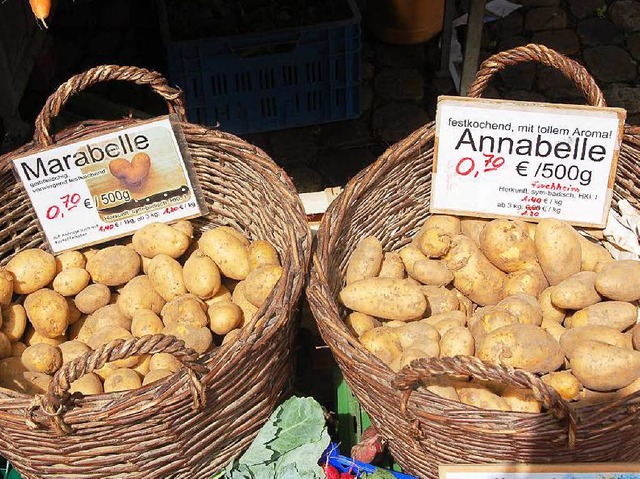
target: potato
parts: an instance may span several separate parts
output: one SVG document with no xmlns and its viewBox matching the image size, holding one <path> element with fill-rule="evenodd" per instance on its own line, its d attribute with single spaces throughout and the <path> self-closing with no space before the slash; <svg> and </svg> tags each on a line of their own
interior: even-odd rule
<svg viewBox="0 0 640 479">
<path fill-rule="evenodd" d="M 100 284 L 90 284 L 79 293 L 78 293 L 74 300 L 77 308 L 83 313 L 90 314 L 109 303 L 111 296 L 111 292 L 107 286 Z"/>
<path fill-rule="evenodd" d="M 564 364 L 564 356 L 560 346 L 551 335 L 538 326 L 518 324 L 504 326 L 487 334 L 480 344 L 476 348 L 476 356 L 481 360 L 522 369 L 534 373 L 545 373 L 557 370 Z"/>
<path fill-rule="evenodd" d="M 430 316 L 448 312 L 458 310 L 460 306 L 460 301 L 455 291 L 450 290 L 443 287 L 430 286 L 426 285 L 420 287 L 427 301 L 427 309 L 425 312 L 425 316 Z"/>
<path fill-rule="evenodd" d="M 13 277 L 13 292 L 19 294 L 29 294 L 43 288 L 53 281 L 56 274 L 56 259 L 50 254 L 38 248 L 29 248 L 18 252 L 14 257 L 10 259 L 5 268 Z"/>
<path fill-rule="evenodd" d="M 405 280 L 386 278 L 367 278 L 348 285 L 339 293 L 339 300 L 350 309 L 376 317 L 392 320 L 410 321 L 421 318 L 427 307 L 426 299 L 419 287 L 408 284 Z"/>
<path fill-rule="evenodd" d="M 428 217 L 422 227 L 423 231 L 430 228 L 436 227 L 440 228 L 448 234 L 452 236 L 460 234 L 461 230 L 461 223 L 460 218 L 453 216 L 436 214 Z"/>
<path fill-rule="evenodd" d="M 38 372 L 46 374 L 53 374 L 62 366 L 63 360 L 61 351 L 58 347 L 47 344 L 41 343 L 27 347 L 23 353 L 22 358 L 22 362 L 27 369 L 34 372 Z"/>
<path fill-rule="evenodd" d="M 185 346 L 192 349 L 198 353 L 203 354 L 210 348 L 213 343 L 213 336 L 208 328 L 201 328 L 193 326 L 189 324 L 177 323 L 173 323 L 163 329 L 162 334 L 173 336 L 184 341 Z"/>
<path fill-rule="evenodd" d="M 26 379 L 24 375 L 27 370 L 19 357 L 12 357 L 0 360 L 0 388 L 5 388 L 26 394 L 32 394 L 32 386 Z"/>
<path fill-rule="evenodd" d="M 412 347 L 403 351 L 393 365 L 399 370 L 411 364 L 411 362 L 418 359 L 435 357 L 439 357 L 439 347 L 437 342 L 433 342 L 427 344 L 422 347 Z"/>
<path fill-rule="evenodd" d="M 87 344 L 94 350 L 117 339 L 127 340 L 133 338 L 132 334 L 126 329 L 120 326 L 107 326 L 95 330 L 95 332 L 91 335 L 87 341 Z M 139 357 L 129 357 L 110 362 L 111 364 L 117 368 L 131 368 L 139 363 Z"/>
<path fill-rule="evenodd" d="M 450 321 L 456 326 L 464 326 L 466 323 L 466 317 L 464 313 L 460 311 L 449 311 L 451 312 L 442 313 L 430 316 L 430 317 L 420 320 L 420 323 L 425 323 L 434 326 L 444 321 Z"/>
<path fill-rule="evenodd" d="M 485 226 L 490 222 L 490 220 L 481 218 L 461 218 L 461 233 L 471 239 L 478 244 L 480 244 L 480 235 Z"/>
<path fill-rule="evenodd" d="M 131 332 L 134 337 L 140 337 L 148 335 L 160 334 L 165 325 L 156 313 L 149 309 L 139 309 L 134 315 L 131 324 Z"/>
<path fill-rule="evenodd" d="M 454 401 L 459 402 L 460 400 L 457 393 L 452 381 L 445 377 L 433 377 L 423 381 L 423 387 L 430 392 L 446 399 Z"/>
<path fill-rule="evenodd" d="M 99 251 L 87 261 L 86 269 L 94 282 L 103 284 L 107 286 L 117 286 L 125 284 L 139 274 L 141 263 L 140 256 L 133 250 L 124 246 L 110 246 Z"/>
<path fill-rule="evenodd" d="M 356 337 L 358 337 L 370 330 L 381 325 L 379 321 L 371 316 L 362 313 L 356 312 L 351 312 L 345 320 L 345 323 L 350 332 Z"/>
<path fill-rule="evenodd" d="M 584 271 L 595 271 L 606 263 L 613 262 L 614 260 L 609 252 L 602 246 L 591 241 L 576 231 L 576 234 L 579 240 L 581 247 L 581 269 Z"/>
<path fill-rule="evenodd" d="M 62 271 L 66 269 L 73 268 L 79 268 L 84 269 L 86 265 L 86 259 L 84 255 L 79 251 L 66 251 L 55 257 L 56 265 L 56 274 L 58 274 Z"/>
<path fill-rule="evenodd" d="M 258 308 L 248 301 L 245 295 L 245 281 L 240 281 L 233 291 L 232 298 L 233 303 L 237 304 L 241 308 L 243 312 L 243 319 L 242 326 L 243 326 L 250 322 L 257 312 Z"/>
<path fill-rule="evenodd" d="M 258 308 L 264 303 L 271 292 L 278 282 L 282 274 L 282 267 L 274 265 L 267 265 L 251 271 L 245 280 L 244 295 L 248 301 Z"/>
<path fill-rule="evenodd" d="M 597 391 L 609 391 L 622 388 L 627 386 L 640 377 L 640 352 L 616 347 L 601 341 L 587 340 L 576 345 L 569 360 L 572 372 L 576 377 L 586 388 Z"/>
<path fill-rule="evenodd" d="M 204 299 L 205 305 L 210 306 L 219 302 L 223 302 L 232 301 L 232 295 L 228 288 L 222 283 L 217 292 L 210 298 Z"/>
<path fill-rule="evenodd" d="M 45 288 L 32 293 L 27 296 L 24 302 L 24 306 L 26 313 L 34 328 L 43 335 L 52 339 L 65 333 L 69 323 L 69 307 L 64 297 L 57 293 L 49 289 Z"/>
<path fill-rule="evenodd" d="M 459 303 L 458 310 L 462 312 L 468 319 L 472 315 L 475 309 L 474 303 L 465 296 L 458 290 L 454 289 L 452 292 L 454 293 Z"/>
<path fill-rule="evenodd" d="M 182 368 L 182 363 L 172 355 L 167 353 L 157 353 L 151 356 L 149 367 L 150 371 L 161 369 L 168 370 L 171 372 L 176 372 Z"/>
<path fill-rule="evenodd" d="M 464 235 L 453 236 L 451 249 L 443 259 L 448 268 L 454 273 L 454 287 L 474 302 L 482 306 L 498 303 L 503 297 L 502 289 L 506 278 L 506 274 L 493 265 L 481 252 L 478 245 Z"/>
<path fill-rule="evenodd" d="M 197 249 L 186 261 L 183 268 L 183 276 L 186 289 L 191 293 L 203 299 L 209 298 L 215 295 L 221 286 L 221 281 L 220 270 L 213 260 Z"/>
<path fill-rule="evenodd" d="M 569 371 L 558 371 L 556 372 L 552 372 L 541 377 L 542 381 L 556 390 L 561 397 L 566 401 L 572 401 L 578 398 L 582 389 L 582 385 L 574 375 Z"/>
<path fill-rule="evenodd" d="M 551 292 L 551 300 L 552 304 L 560 308 L 578 310 L 597 303 L 602 300 L 601 296 L 596 292 L 595 285 L 596 273 L 589 271 L 582 271 L 564 280 L 555 286 Z"/>
<path fill-rule="evenodd" d="M 138 310 L 150 310 L 157 314 L 160 312 L 165 305 L 165 299 L 155 290 L 151 281 L 147 275 L 141 275 L 135 277 L 130 281 L 120 290 L 120 294 L 117 299 L 117 304 L 125 317 L 131 319 Z"/>
<path fill-rule="evenodd" d="M 406 270 L 411 277 L 426 285 L 445 286 L 453 281 L 453 274 L 446 266 L 443 261 L 429 259 L 421 253 L 418 249 L 411 246 L 407 246 L 400 251 L 400 255 L 404 263 Z"/>
<path fill-rule="evenodd" d="M 252 271 L 262 266 L 272 265 L 273 266 L 280 266 L 280 262 L 277 251 L 275 249 L 269 242 L 262 240 L 255 240 L 250 244 L 248 249 L 250 266 Z"/>
<path fill-rule="evenodd" d="M 536 297 L 545 289 L 549 286 L 548 282 L 538 264 L 534 264 L 526 268 L 508 274 L 505 280 L 503 288 L 503 293 L 504 297 L 522 294 L 526 294 Z"/>
<path fill-rule="evenodd" d="M 13 357 L 20 358 L 27 347 L 27 345 L 22 342 L 18 341 L 11 343 L 11 357 Z"/>
<path fill-rule="evenodd" d="M 387 321 L 382 325 L 386 327 L 395 328 L 400 327 L 406 325 L 407 323 L 403 321 L 399 321 L 394 320 L 390 321 Z M 357 314 L 362 314 L 360 313 L 359 313 Z"/>
<path fill-rule="evenodd" d="M 552 303 L 551 298 L 551 294 L 553 290 L 553 287 L 546 288 L 539 296 L 538 300 L 542 310 L 543 321 L 551 322 L 555 322 L 561 324 L 564 320 L 566 316 L 566 311 L 563 309 L 558 307 Z"/>
<path fill-rule="evenodd" d="M 575 312 L 573 315 L 565 320 L 565 327 L 572 328 L 593 324 L 608 326 L 623 331 L 636 324 L 638 313 L 637 307 L 633 304 L 620 301 L 606 301 L 601 303 L 595 304 Z"/>
<path fill-rule="evenodd" d="M 132 369 L 142 376 L 145 376 L 150 370 L 150 366 L 151 354 L 145 354 L 143 355 L 137 356 L 138 364 L 134 367 Z"/>
<path fill-rule="evenodd" d="M 86 344 L 79 341 L 69 341 L 59 345 L 58 347 L 61 352 L 62 356 L 62 363 L 65 364 L 72 361 L 77 358 L 85 354 L 92 349 Z"/>
<path fill-rule="evenodd" d="M 455 388 L 461 403 L 465 404 L 483 409 L 493 410 L 510 411 L 510 408 L 506 401 L 483 386 L 476 384 L 469 383 L 469 384 Z"/>
<path fill-rule="evenodd" d="M 380 271 L 383 259 L 382 244 L 375 237 L 371 236 L 360 240 L 349 259 L 345 278 L 348 285 L 360 280 L 377 276 Z"/>
<path fill-rule="evenodd" d="M 440 339 L 440 335 L 435 327 L 432 326 L 423 322 L 415 322 L 411 323 L 406 323 L 394 329 L 394 331 L 400 342 L 401 348 L 404 350 L 412 348 L 416 348 L 428 351 L 431 345 L 435 343 L 436 348 L 439 350 L 438 343 Z"/>
<path fill-rule="evenodd" d="M 38 394 L 43 394 L 47 392 L 49 388 L 51 381 L 52 377 L 44 373 L 35 372 L 27 371 L 23 373 L 24 378 L 29 384 L 29 394 L 33 395 Z"/>
<path fill-rule="evenodd" d="M 50 338 L 36 331 L 33 327 L 28 325 L 25 332 L 24 339 L 25 344 L 28 346 L 35 344 L 43 343 L 52 345 L 57 346 L 61 344 L 67 340 L 66 335 L 61 335 L 54 338 Z"/>
<path fill-rule="evenodd" d="M 535 242 L 535 252 L 543 272 L 550 285 L 554 286 L 581 271 L 582 260 L 581 245 L 572 227 L 566 223 L 556 219 L 544 218 L 537 224 Z"/>
<path fill-rule="evenodd" d="M 406 274 L 404 264 L 399 254 L 395 252 L 388 252 L 384 254 L 382 263 L 378 277 L 385 278 L 389 278 L 400 279 L 404 278 Z"/>
<path fill-rule="evenodd" d="M 86 270 L 79 268 L 67 268 L 59 273 L 54 279 L 52 285 L 54 290 L 63 296 L 74 296 L 81 292 L 89 284 L 90 278 L 89 274 Z"/>
<path fill-rule="evenodd" d="M 144 386 L 150 384 L 173 374 L 172 372 L 166 369 L 155 369 L 157 370 L 150 371 L 145 377 L 142 384 Z"/>
<path fill-rule="evenodd" d="M 117 304 L 110 304 L 95 311 L 89 316 L 87 320 L 94 332 L 102 328 L 110 326 L 118 326 L 130 331 L 131 327 L 131 320 L 125 316 Z"/>
<path fill-rule="evenodd" d="M 198 298 L 194 295 L 190 294 L 186 294 L 177 297 L 166 303 L 161 312 L 161 316 L 166 326 L 176 323 L 188 324 L 197 327 L 204 327 L 208 325 L 208 319 L 206 313 L 206 305 Z"/>
<path fill-rule="evenodd" d="M 632 341 L 633 348 L 636 350 L 640 350 L 640 324 L 636 324 L 632 329 L 631 331 Z"/>
<path fill-rule="evenodd" d="M 214 304 L 208 308 L 208 316 L 211 330 L 216 334 L 220 335 L 224 335 L 241 326 L 243 319 L 243 311 L 239 306 L 231 302 L 220 302 Z"/>
<path fill-rule="evenodd" d="M 151 259 L 159 254 L 164 254 L 175 259 L 179 258 L 187 249 L 190 243 L 190 237 L 181 231 L 164 223 L 150 223 L 135 232 L 132 238 L 133 249 L 140 255 Z"/>
<path fill-rule="evenodd" d="M 139 374 L 134 370 L 126 368 L 120 368 L 115 371 L 104 380 L 104 392 L 108 393 L 125 391 L 139 388 L 143 385 Z"/>
<path fill-rule="evenodd" d="M 174 259 L 166 255 L 160 254 L 153 258 L 149 265 L 148 277 L 154 290 L 166 301 L 170 301 L 176 297 L 188 293 L 184 283 L 182 266 Z"/>
<path fill-rule="evenodd" d="M 496 305 L 500 309 L 506 310 L 516 317 L 519 323 L 524 324 L 532 324 L 538 326 L 541 324 L 543 319 L 541 307 L 536 298 L 530 295 L 522 294 L 509 296 Z"/>
<path fill-rule="evenodd" d="M 14 278 L 12 274 L 4 268 L 0 268 L 0 305 L 5 306 L 10 305 L 14 289 L 13 282 L 14 284 Z"/>
<path fill-rule="evenodd" d="M 497 219 L 488 223 L 482 231 L 479 238 L 480 242 L 480 249 L 490 262 L 503 271 L 509 273 L 524 269 L 528 266 L 537 262 L 534 242 L 530 238 L 525 226 L 520 222 L 503 219 Z"/>
<path fill-rule="evenodd" d="M 0 359 L 8 358 L 12 356 L 12 348 L 11 343 L 8 337 L 4 333 L 0 332 Z"/>
<path fill-rule="evenodd" d="M 219 227 L 208 231 L 204 232 L 198 242 L 199 249 L 213 260 L 224 275 L 232 279 L 241 280 L 245 279 L 251 270 L 248 248 L 238 237 Z"/>
<path fill-rule="evenodd" d="M 470 328 L 470 331 L 474 337 L 475 343 L 479 345 L 489 333 L 504 326 L 519 324 L 518 317 L 507 310 L 496 307 L 496 308 L 488 311 L 484 311 L 480 314 L 476 316 L 477 320 L 474 318 L 473 324 Z"/>
<path fill-rule="evenodd" d="M 379 359 L 385 364 L 390 365 L 402 352 L 402 348 L 400 340 L 394 329 L 382 326 L 368 331 L 359 338 L 362 346 Z"/>
<path fill-rule="evenodd" d="M 421 231 L 412 244 L 428 258 L 441 258 L 449 252 L 453 235 L 438 227 L 432 227 L 421 230 Z"/>
<path fill-rule="evenodd" d="M 631 349 L 628 339 L 618 330 L 607 326 L 599 325 L 588 325 L 569 329 L 561 336 L 559 343 L 566 357 L 571 359 L 575 349 L 578 345 L 590 340 L 595 340 L 609 344 L 620 348 Z"/>
<path fill-rule="evenodd" d="M 249 247 L 250 243 L 249 239 L 240 230 L 235 227 L 227 226 L 222 226 L 215 228 L 218 230 L 224 232 L 233 236 L 241 242 L 244 246 Z"/>
<path fill-rule="evenodd" d="M 72 383 L 69 390 L 70 393 L 79 393 L 83 395 L 92 395 L 101 394 L 104 392 L 102 382 L 99 376 L 93 373 L 87 373 Z"/>
<path fill-rule="evenodd" d="M 1 310 L 3 320 L 1 321 L 0 332 L 4 333 L 10 341 L 17 341 L 22 337 L 26 329 L 27 321 L 26 311 L 22 305 L 18 304 L 10 304 L 2 307 Z"/>
<path fill-rule="evenodd" d="M 640 261 L 632 260 L 621 260 L 604 264 L 597 274 L 595 285 L 597 291 L 603 296 L 611 300 L 620 301 L 633 302 L 640 299 Z"/>
<path fill-rule="evenodd" d="M 194 236 L 194 231 L 193 226 L 190 221 L 186 220 L 180 220 L 170 225 L 173 228 L 187 236 L 191 240 Z"/>
<path fill-rule="evenodd" d="M 241 335 L 242 333 L 242 329 L 234 329 L 226 335 L 224 337 L 222 341 L 222 345 L 235 342 Z"/>
<path fill-rule="evenodd" d="M 440 357 L 453 357 L 457 355 L 473 356 L 475 349 L 475 343 L 474 338 L 469 329 L 461 326 L 449 328 L 443 335 L 440 340 Z"/>
<path fill-rule="evenodd" d="M 94 248 L 90 248 L 85 250 L 81 251 L 85 259 L 85 270 L 86 268 L 86 262 L 97 254 L 98 250 Z"/>
<path fill-rule="evenodd" d="M 559 342 L 561 337 L 568 330 L 559 323 L 555 323 L 557 322 L 543 320 L 540 326 L 552 336 L 555 340 Z"/>
<path fill-rule="evenodd" d="M 511 410 L 516 412 L 539 413 L 541 412 L 541 403 L 536 399 L 534 394 L 531 390 L 518 388 L 510 386 L 507 386 L 502 392 L 501 396 Z"/>
</svg>

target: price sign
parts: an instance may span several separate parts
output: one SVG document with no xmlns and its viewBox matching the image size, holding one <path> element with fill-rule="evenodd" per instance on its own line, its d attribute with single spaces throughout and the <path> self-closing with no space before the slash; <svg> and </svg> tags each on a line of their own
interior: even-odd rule
<svg viewBox="0 0 640 479">
<path fill-rule="evenodd" d="M 23 183 L 51 249 L 55 253 L 70 249 L 74 249 L 130 234 L 150 222 L 168 222 L 199 216 L 204 209 L 199 199 L 196 179 L 190 175 L 188 151 L 180 148 L 175 126 L 167 117 L 126 128 L 121 128 L 99 136 L 37 152 L 13 161 L 14 170 Z"/>
<path fill-rule="evenodd" d="M 442 96 L 438 100 L 431 205 L 431 212 L 495 218 L 502 217 L 535 221 L 553 216 L 579 226 L 604 227 L 607 219 L 626 113 L 623 109 L 462 98 Z"/>
<path fill-rule="evenodd" d="M 640 479 L 640 464 L 628 463 L 576 463 L 572 464 L 521 464 L 443 465 L 439 467 L 439 479 L 603 479 Z"/>
</svg>

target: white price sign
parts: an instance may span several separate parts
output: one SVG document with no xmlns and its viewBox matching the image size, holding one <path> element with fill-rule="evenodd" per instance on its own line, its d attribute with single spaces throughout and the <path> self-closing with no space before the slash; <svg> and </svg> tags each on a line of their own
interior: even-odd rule
<svg viewBox="0 0 640 479">
<path fill-rule="evenodd" d="M 442 96 L 438 99 L 431 207 L 431 212 L 495 218 L 502 217 L 534 221 L 551 217 L 561 219 L 579 226 L 604 227 L 607 219 L 626 113 L 624 109 L 478 99 Z"/>
<path fill-rule="evenodd" d="M 440 465 L 439 470 L 439 479 L 605 479 L 640 479 L 640 464 L 632 463 L 581 463 L 559 464 L 480 464 Z"/>
</svg>

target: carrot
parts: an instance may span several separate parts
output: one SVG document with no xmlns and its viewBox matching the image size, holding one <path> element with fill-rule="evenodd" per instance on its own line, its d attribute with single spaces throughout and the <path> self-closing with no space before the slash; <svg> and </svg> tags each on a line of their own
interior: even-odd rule
<svg viewBox="0 0 640 479">
<path fill-rule="evenodd" d="M 32 11 L 37 19 L 41 21 L 44 25 L 46 29 L 47 26 L 45 19 L 50 15 L 51 4 L 51 0 L 29 0 Z"/>
</svg>

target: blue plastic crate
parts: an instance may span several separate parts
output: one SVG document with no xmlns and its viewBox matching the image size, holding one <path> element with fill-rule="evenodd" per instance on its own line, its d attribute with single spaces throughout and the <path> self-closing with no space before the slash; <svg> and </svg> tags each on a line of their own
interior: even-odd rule
<svg viewBox="0 0 640 479">
<path fill-rule="evenodd" d="M 357 461 L 349 457 L 339 455 L 338 446 L 332 442 L 321 460 L 322 465 L 327 463 L 334 467 L 340 472 L 348 472 L 359 478 L 362 473 L 372 474 L 378 468 L 375 466 Z M 404 473 L 383 469 L 398 479 L 418 479 L 414 476 L 403 474 Z"/>
<path fill-rule="evenodd" d="M 355 0 L 343 0 L 352 13 L 349 19 L 290 29 L 185 41 L 172 41 L 164 0 L 159 0 L 159 11 L 168 57 L 170 81 L 184 90 L 188 119 L 193 122 L 213 126 L 219 123 L 221 129 L 237 134 L 267 131 L 357 118 L 361 112 L 360 88 L 361 74 L 360 56 L 361 44 L 360 14 Z"/>
</svg>

